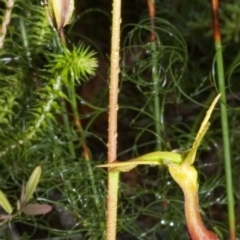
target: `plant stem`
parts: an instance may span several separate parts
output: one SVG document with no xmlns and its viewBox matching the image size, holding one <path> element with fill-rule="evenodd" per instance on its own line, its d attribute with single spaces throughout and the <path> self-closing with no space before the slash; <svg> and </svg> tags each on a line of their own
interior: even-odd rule
<svg viewBox="0 0 240 240">
<path fill-rule="evenodd" d="M 220 105 L 221 113 L 222 133 L 223 139 L 223 145 L 225 165 L 226 182 L 227 192 L 228 207 L 229 223 L 229 231 L 230 237 L 229 235 L 230 240 L 235 240 L 236 238 L 235 216 L 234 209 L 234 203 L 233 186 L 232 179 L 231 156 L 229 136 L 228 113 L 226 103 L 225 81 L 224 74 L 224 68 L 222 52 L 221 38 L 220 31 L 219 22 L 219 18 L 218 14 L 219 4 L 218 0 L 212 0 L 213 25 L 214 31 L 214 35 L 216 54 L 218 80 L 219 90 L 221 94 L 221 101 Z"/>
<path fill-rule="evenodd" d="M 75 86 L 74 79 L 70 85 L 69 83 L 68 89 L 70 100 L 70 102 L 73 114 L 74 119 L 74 123 L 76 127 L 79 134 L 81 143 L 83 150 L 83 156 L 86 161 L 87 169 L 89 178 L 91 183 L 91 187 L 94 195 L 94 200 L 96 208 L 97 209 L 98 208 L 100 203 L 99 201 L 97 189 L 95 183 L 95 181 L 91 163 L 90 160 L 90 153 L 85 140 L 85 133 L 83 129 L 77 107 L 77 102 L 75 88 Z"/>
<path fill-rule="evenodd" d="M 31 65 L 31 58 L 30 60 L 31 55 L 30 51 L 29 46 L 28 38 L 25 25 L 23 18 L 20 18 L 20 26 L 23 42 L 24 47 L 26 50 L 26 54 L 30 67 Z"/>
<path fill-rule="evenodd" d="M 121 12 L 121 0 L 113 0 L 112 32 L 111 47 L 111 61 L 110 74 L 109 97 L 109 105 L 108 140 L 108 163 L 111 163 L 116 160 L 117 154 L 117 122 L 118 100 L 118 92 L 119 72 L 120 70 L 119 65 L 120 55 L 119 57 L 120 39 L 120 34 Z M 108 170 L 108 186 L 107 219 L 107 227 L 106 240 L 116 240 L 116 231 L 117 209 L 118 191 L 119 171 L 112 171 Z"/>
<path fill-rule="evenodd" d="M 82 144 L 83 149 L 83 153 L 85 160 L 90 160 L 90 156 L 89 150 L 86 144 L 85 139 L 85 134 L 83 130 L 80 118 L 77 107 L 77 102 L 75 88 L 75 84 L 73 80 L 72 83 L 68 85 L 68 91 L 70 99 L 70 102 L 74 119 L 74 123 L 80 136 Z"/>
<path fill-rule="evenodd" d="M 155 26 L 154 20 L 155 18 L 155 1 L 153 0 L 148 0 L 148 6 L 149 14 L 151 22 L 151 32 L 150 36 L 151 44 L 151 56 L 152 76 L 153 85 L 154 99 L 154 113 L 155 125 L 156 143 L 156 147 L 159 152 L 161 149 L 161 137 L 160 139 L 161 133 L 161 116 L 160 109 L 159 88 L 159 81 L 158 68 L 157 47 L 156 43 Z"/>
<path fill-rule="evenodd" d="M 159 78 L 158 71 L 157 54 L 156 43 L 157 42 L 153 41 L 151 43 L 151 48 L 152 64 L 151 62 L 152 68 L 152 76 L 154 92 L 154 112 L 155 116 L 154 117 L 155 121 L 156 141 L 156 147 L 159 152 L 161 149 L 161 114 L 160 107 L 159 88 Z"/>
<path fill-rule="evenodd" d="M 76 157 L 75 148 L 74 150 L 74 145 L 71 139 L 69 139 L 69 136 L 71 136 L 71 132 L 70 123 L 68 117 L 66 103 L 64 99 L 60 99 L 61 102 L 62 112 L 63 110 L 62 115 L 63 123 L 65 131 L 67 134 L 67 143 L 70 155 L 72 159 L 75 159 Z"/>
</svg>

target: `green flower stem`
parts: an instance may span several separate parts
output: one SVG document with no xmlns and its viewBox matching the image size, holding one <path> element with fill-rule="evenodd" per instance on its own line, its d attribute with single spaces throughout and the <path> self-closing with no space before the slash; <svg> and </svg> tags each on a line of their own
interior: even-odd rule
<svg viewBox="0 0 240 240">
<path fill-rule="evenodd" d="M 161 149 L 161 110 L 160 106 L 159 89 L 159 83 L 160 81 L 158 71 L 158 58 L 157 56 L 158 54 L 156 42 L 155 27 L 155 22 L 154 24 L 155 18 L 155 1 L 153 0 L 148 0 L 148 7 L 151 23 L 151 31 L 150 35 L 151 45 L 151 57 L 152 77 L 153 84 L 154 102 L 153 101 L 154 109 L 154 114 L 155 126 L 156 144 L 156 148 L 159 152 Z"/>
<path fill-rule="evenodd" d="M 107 228 L 106 239 L 109 240 L 114 240 L 116 239 L 117 219 L 117 209 L 118 197 L 118 193 L 119 173 L 121 172 L 117 171 L 109 171 L 108 176 L 108 190 L 107 209 Z"/>
<path fill-rule="evenodd" d="M 226 103 L 225 81 L 224 76 L 223 62 L 222 53 L 222 47 L 221 42 L 215 42 L 216 53 L 217 57 L 217 64 L 218 80 L 219 90 L 221 94 L 221 101 L 220 105 L 221 113 L 222 133 L 223 139 L 223 147 L 225 164 L 226 184 L 227 188 L 228 210 L 229 217 L 230 233 L 230 238 L 231 240 L 235 240 L 236 239 L 235 234 L 235 220 L 234 203 L 233 184 L 232 177 L 231 156 L 230 144 L 229 135 L 228 114 Z"/>
<path fill-rule="evenodd" d="M 112 21 L 112 28 L 111 51 L 111 62 L 110 73 L 109 96 L 109 111 L 108 134 L 108 163 L 111 163 L 116 160 L 117 156 L 117 122 L 118 100 L 118 90 L 119 78 L 120 66 L 119 68 L 120 55 L 119 51 L 120 45 L 120 34 L 121 12 L 121 0 L 113 0 Z M 116 231 L 117 211 L 118 189 L 119 175 L 119 171 L 108 171 L 108 186 L 107 209 L 107 226 L 106 240 L 116 240 Z"/>
<path fill-rule="evenodd" d="M 229 134 L 228 115 L 226 100 L 224 68 L 222 52 L 222 48 L 220 30 L 219 23 L 218 8 L 219 10 L 218 4 L 218 0 L 212 0 L 213 24 L 216 55 L 217 67 L 217 73 L 219 90 L 221 94 L 221 101 L 220 105 L 221 113 L 222 133 L 223 141 L 223 146 L 225 166 L 226 182 L 227 192 L 228 208 L 229 222 L 230 240 L 236 240 L 236 228 L 234 206 L 233 184 L 232 179 L 231 155 L 230 146 Z"/>
<path fill-rule="evenodd" d="M 151 41 L 151 56 L 152 76 L 153 85 L 154 99 L 154 111 L 155 125 L 156 143 L 156 147 L 158 151 L 160 151 L 162 147 L 161 146 L 161 110 L 160 106 L 159 89 L 159 80 L 160 82 L 158 71 L 158 62 L 156 45 L 156 41 Z"/>
</svg>

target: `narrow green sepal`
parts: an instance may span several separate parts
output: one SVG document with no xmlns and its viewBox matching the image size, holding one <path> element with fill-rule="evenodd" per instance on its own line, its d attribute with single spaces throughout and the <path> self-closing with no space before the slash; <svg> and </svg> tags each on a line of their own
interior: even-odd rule
<svg viewBox="0 0 240 240">
<path fill-rule="evenodd" d="M 125 172 L 129 171 L 134 168 L 138 165 L 162 165 L 166 160 L 173 163 L 179 164 L 182 162 L 183 158 L 181 154 L 173 152 L 156 151 L 156 152 L 149 153 L 133 159 L 129 160 L 130 161 L 120 162 L 116 161 L 112 163 L 99 165 L 96 167 L 110 167 L 112 171 L 116 171 Z"/>
</svg>

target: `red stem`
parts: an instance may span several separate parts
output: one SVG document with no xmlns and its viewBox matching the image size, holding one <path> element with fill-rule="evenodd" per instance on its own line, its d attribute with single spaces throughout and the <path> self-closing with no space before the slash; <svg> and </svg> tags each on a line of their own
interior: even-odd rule
<svg viewBox="0 0 240 240">
<path fill-rule="evenodd" d="M 217 0 L 212 0 L 212 11 L 213 21 L 214 37 L 215 41 L 220 41 L 221 39 L 220 31 L 219 22 L 219 15 L 218 11 L 219 7 L 219 1 Z"/>
<path fill-rule="evenodd" d="M 154 0 L 147 0 L 148 5 L 149 15 L 151 23 L 151 30 L 150 39 L 151 41 L 155 41 L 156 40 L 155 31 L 154 33 L 155 28 L 155 24 L 154 22 L 156 9 L 155 11 L 155 5 L 153 1 Z"/>
</svg>

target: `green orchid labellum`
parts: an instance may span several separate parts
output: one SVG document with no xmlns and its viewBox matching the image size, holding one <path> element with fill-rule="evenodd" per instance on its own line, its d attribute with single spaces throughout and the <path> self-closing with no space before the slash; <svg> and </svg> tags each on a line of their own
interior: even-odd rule
<svg viewBox="0 0 240 240">
<path fill-rule="evenodd" d="M 74 9 L 74 0 L 48 0 L 47 4 L 45 4 L 45 7 L 48 19 L 51 25 L 57 29 L 60 32 L 64 26 L 70 23 L 71 21 Z"/>
</svg>

